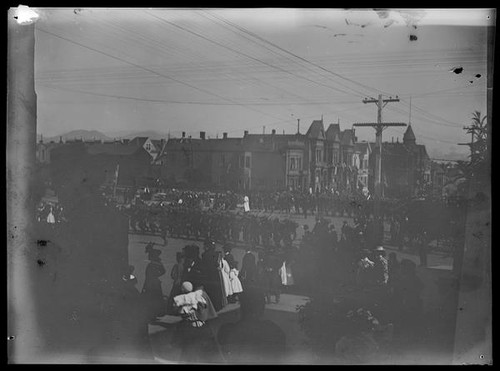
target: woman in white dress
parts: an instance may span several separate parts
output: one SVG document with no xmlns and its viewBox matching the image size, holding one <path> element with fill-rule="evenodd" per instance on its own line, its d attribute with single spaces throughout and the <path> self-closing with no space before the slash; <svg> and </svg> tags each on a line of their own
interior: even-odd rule
<svg viewBox="0 0 500 371">
<path fill-rule="evenodd" d="M 233 294 L 229 277 L 230 269 L 228 262 L 222 257 L 222 252 L 218 252 L 219 269 L 221 270 L 223 282 L 223 287 L 225 292 L 225 296 L 226 298 L 232 295 Z"/>
<path fill-rule="evenodd" d="M 233 261 L 231 268 L 230 266 L 230 271 L 229 275 L 231 287 L 233 292 L 233 295 L 231 299 L 232 302 L 236 302 L 237 297 L 237 293 L 238 294 L 244 291 L 243 290 L 241 282 L 239 279 L 239 272 L 237 269 L 237 262 Z"/>
<path fill-rule="evenodd" d="M 244 212 L 246 213 L 250 211 L 249 201 L 249 197 L 248 196 L 244 196 L 244 204 L 243 202 L 244 208 Z"/>
<path fill-rule="evenodd" d="M 50 210 L 48 215 L 47 218 L 47 223 L 50 224 L 55 224 L 56 220 L 55 222 L 55 217 L 53 212 L 53 208 L 54 207 L 50 206 Z"/>
</svg>

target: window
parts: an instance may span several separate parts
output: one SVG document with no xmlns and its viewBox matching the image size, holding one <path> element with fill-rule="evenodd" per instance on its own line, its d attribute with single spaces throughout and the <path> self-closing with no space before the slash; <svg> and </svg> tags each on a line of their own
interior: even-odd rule
<svg viewBox="0 0 500 371">
<path fill-rule="evenodd" d="M 316 162 L 321 162 L 322 160 L 322 153 L 321 149 L 317 149 L 316 152 Z"/>
<path fill-rule="evenodd" d="M 151 144 L 150 142 L 147 142 L 145 146 L 145 148 L 147 151 L 151 151 L 151 147 L 152 149 Z"/>
<path fill-rule="evenodd" d="M 250 168 L 251 166 L 250 156 L 245 156 L 245 166 L 246 168 Z"/>
<path fill-rule="evenodd" d="M 225 167 L 226 165 L 226 158 L 225 154 L 222 153 L 220 156 L 220 163 L 221 167 Z"/>
<path fill-rule="evenodd" d="M 239 158 L 239 166 L 240 168 L 244 168 L 245 157 L 244 155 L 240 155 Z"/>
<path fill-rule="evenodd" d="M 294 171 L 302 170 L 302 157 L 301 157 L 297 155 L 293 155 L 289 157 L 289 170 L 296 170 Z"/>
<path fill-rule="evenodd" d="M 363 159 L 363 163 L 362 167 L 363 169 L 367 169 L 368 167 L 368 160 L 369 159 L 365 158 Z"/>
</svg>

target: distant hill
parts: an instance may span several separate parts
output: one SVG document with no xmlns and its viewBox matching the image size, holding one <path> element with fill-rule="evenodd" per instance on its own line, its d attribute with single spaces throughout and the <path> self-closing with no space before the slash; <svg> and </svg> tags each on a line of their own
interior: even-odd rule
<svg viewBox="0 0 500 371">
<path fill-rule="evenodd" d="M 464 152 L 457 152 L 457 151 L 453 149 L 446 152 L 437 148 L 430 148 L 429 153 L 430 157 L 434 159 L 448 160 L 457 161 L 459 160 L 466 161 L 469 159 L 469 154 L 467 150 L 464 150 Z"/>
<path fill-rule="evenodd" d="M 94 140 L 111 140 L 111 138 L 101 132 L 94 130 L 75 130 L 61 135 L 64 141 L 68 140 L 79 139 L 83 139 L 87 141 Z M 43 138 L 44 142 L 54 141 L 59 142 L 60 136 L 53 137 Z M 37 139 L 40 140 L 40 134 Z"/>
</svg>

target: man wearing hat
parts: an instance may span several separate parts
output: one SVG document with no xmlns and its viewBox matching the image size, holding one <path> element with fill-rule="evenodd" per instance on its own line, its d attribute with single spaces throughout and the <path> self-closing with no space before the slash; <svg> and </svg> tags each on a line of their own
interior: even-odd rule
<svg viewBox="0 0 500 371">
<path fill-rule="evenodd" d="M 389 276 L 388 275 L 388 262 L 385 256 L 386 252 L 383 246 L 377 246 L 374 251 L 374 274 L 377 285 L 386 285 L 388 281 Z"/>
</svg>

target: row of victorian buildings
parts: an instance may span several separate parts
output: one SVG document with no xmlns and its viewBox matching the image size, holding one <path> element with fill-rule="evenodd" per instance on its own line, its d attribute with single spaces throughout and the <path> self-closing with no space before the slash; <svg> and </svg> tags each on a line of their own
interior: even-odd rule
<svg viewBox="0 0 500 371">
<path fill-rule="evenodd" d="M 126 141 L 112 141 L 108 142 L 75 140 L 47 143 L 39 142 L 37 146 L 37 160 L 48 167 L 71 166 L 74 158 L 92 158 L 96 166 L 96 170 L 105 172 L 108 184 L 117 181 L 118 187 L 183 187 L 193 189 L 248 191 L 298 190 L 309 192 L 335 191 L 372 193 L 374 188 L 375 153 L 379 150 L 374 143 L 358 140 L 353 129 L 341 129 L 340 124 L 330 124 L 326 129 L 322 120 L 314 120 L 305 134 L 278 134 L 274 130 L 268 134 L 251 134 L 245 130 L 242 137 L 228 137 L 226 132 L 221 139 L 207 138 L 204 131 L 197 138 L 187 137 L 184 132 L 182 137 L 165 140 L 154 140 L 143 136 Z M 425 189 L 429 190 L 439 172 L 439 167 L 433 166 L 424 145 L 417 144 L 412 128 L 408 125 L 402 141 L 384 142 L 382 148 L 382 180 L 385 197 L 395 198 L 420 196 Z M 441 173 L 440 188 L 444 186 Z M 440 196 L 440 189 L 434 190 Z"/>
</svg>

